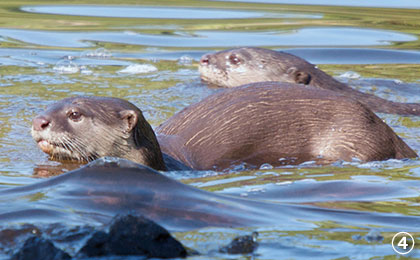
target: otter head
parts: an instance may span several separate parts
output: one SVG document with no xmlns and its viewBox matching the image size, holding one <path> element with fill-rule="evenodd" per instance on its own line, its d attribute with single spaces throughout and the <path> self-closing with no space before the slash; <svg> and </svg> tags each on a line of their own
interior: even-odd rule
<svg viewBox="0 0 420 260">
<path fill-rule="evenodd" d="M 312 75 L 308 72 L 315 69 L 313 65 L 298 57 L 287 53 L 260 48 L 245 47 L 243 48 L 237 48 L 204 55 L 200 60 L 199 71 L 203 80 L 215 85 L 223 87 L 234 87 L 251 83 L 269 81 L 276 81 L 303 84 L 311 84 Z"/>
<path fill-rule="evenodd" d="M 50 155 L 52 159 L 76 161 L 83 163 L 91 161 L 104 156 L 109 156 L 125 158 L 151 167 L 160 170 L 165 169 L 160 148 L 153 130 L 143 116 L 141 111 L 134 105 L 122 99 L 101 97 L 74 97 L 64 99 L 50 106 L 42 113 L 33 119 L 32 136 L 42 151 Z"/>
</svg>

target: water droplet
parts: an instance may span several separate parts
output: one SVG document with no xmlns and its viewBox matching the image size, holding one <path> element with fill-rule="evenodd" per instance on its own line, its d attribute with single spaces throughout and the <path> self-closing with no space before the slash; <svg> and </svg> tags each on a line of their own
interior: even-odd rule
<svg viewBox="0 0 420 260">
<path fill-rule="evenodd" d="M 187 55 L 185 55 L 181 56 L 178 60 L 178 64 L 181 65 L 191 65 L 193 62 L 193 58 Z"/>
<path fill-rule="evenodd" d="M 402 80 L 396 79 L 395 78 L 394 83 L 398 84 L 402 84 L 404 82 Z"/>
<path fill-rule="evenodd" d="M 246 191 L 249 192 L 255 192 L 255 193 L 259 192 L 263 193 L 267 191 L 263 188 L 257 187 L 253 188 L 251 188 Z"/>
<path fill-rule="evenodd" d="M 59 73 L 64 74 L 71 74 L 79 72 L 79 68 L 77 64 L 70 60 L 66 59 L 65 59 L 57 62 L 53 68 L 53 70 Z"/>
<path fill-rule="evenodd" d="M 282 182 L 278 182 L 274 184 L 281 186 L 282 185 L 289 185 L 293 183 L 294 182 L 288 181 L 284 181 Z"/>
<path fill-rule="evenodd" d="M 253 231 L 251 235 L 254 242 L 256 241 L 259 235 L 259 233 L 255 231 L 254 232 Z"/>
<path fill-rule="evenodd" d="M 268 169 L 273 169 L 274 168 L 271 164 L 265 163 L 261 165 L 259 169 L 261 170 Z"/>
<path fill-rule="evenodd" d="M 281 175 L 293 175 L 293 172 L 292 172 L 284 171 L 286 172 L 282 172 Z"/>
<path fill-rule="evenodd" d="M 304 162 L 298 165 L 301 166 L 315 166 L 316 164 L 316 162 L 314 161 L 308 161 Z"/>
<path fill-rule="evenodd" d="M 75 56 L 67 55 L 63 57 L 62 58 L 62 59 L 67 60 L 74 60 L 76 57 Z"/>
<path fill-rule="evenodd" d="M 351 71 L 348 71 L 344 73 L 338 76 L 338 77 L 342 78 L 353 79 L 357 79 L 361 77 L 361 75 L 355 72 Z"/>
<path fill-rule="evenodd" d="M 159 62 L 159 59 L 155 57 L 154 57 L 150 58 L 151 63 L 152 62 L 155 63 Z"/>
<path fill-rule="evenodd" d="M 82 56 L 88 57 L 99 58 L 107 58 L 112 57 L 112 53 L 106 49 L 104 48 L 99 48 L 93 51 L 88 51 L 82 54 Z"/>
<path fill-rule="evenodd" d="M 93 74 L 93 71 L 87 68 L 89 67 L 85 66 L 81 66 L 80 69 L 80 73 L 85 75 L 89 75 Z"/>
</svg>

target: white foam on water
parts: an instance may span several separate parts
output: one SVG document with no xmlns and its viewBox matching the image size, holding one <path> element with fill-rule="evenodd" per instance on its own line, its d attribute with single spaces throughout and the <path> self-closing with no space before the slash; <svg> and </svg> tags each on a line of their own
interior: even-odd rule
<svg viewBox="0 0 420 260">
<path fill-rule="evenodd" d="M 156 67 L 150 64 L 133 64 L 128 66 L 123 69 L 118 71 L 118 73 L 129 74 L 144 74 L 148 73 L 157 72 L 158 70 Z"/>
</svg>

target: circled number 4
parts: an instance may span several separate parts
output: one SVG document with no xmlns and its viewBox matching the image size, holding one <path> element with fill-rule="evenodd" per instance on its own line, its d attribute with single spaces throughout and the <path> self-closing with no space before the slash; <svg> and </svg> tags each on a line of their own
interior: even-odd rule
<svg viewBox="0 0 420 260">
<path fill-rule="evenodd" d="M 400 247 L 402 247 L 405 251 L 406 249 L 409 245 L 407 243 L 405 235 L 404 237 L 402 237 L 400 241 L 399 241 L 397 245 Z"/>
</svg>

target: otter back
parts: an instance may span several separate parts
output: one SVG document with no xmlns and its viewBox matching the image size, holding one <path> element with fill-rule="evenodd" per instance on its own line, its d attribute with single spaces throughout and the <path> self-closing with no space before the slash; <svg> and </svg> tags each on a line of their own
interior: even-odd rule
<svg viewBox="0 0 420 260">
<path fill-rule="evenodd" d="M 350 161 L 356 159 L 363 161 L 381 160 L 396 158 L 417 157 L 416 153 L 395 134 L 391 128 L 361 103 L 330 91 L 284 83 L 263 82 L 230 89 L 214 94 L 197 103 L 186 108 L 172 117 L 156 129 L 158 134 L 165 137 L 161 143 L 162 150 L 195 169 L 223 169 L 242 162 L 257 166 L 267 163 L 277 166 L 285 164 L 299 164 L 306 161 L 314 161 L 320 164 L 324 164 L 342 160 Z"/>
</svg>

